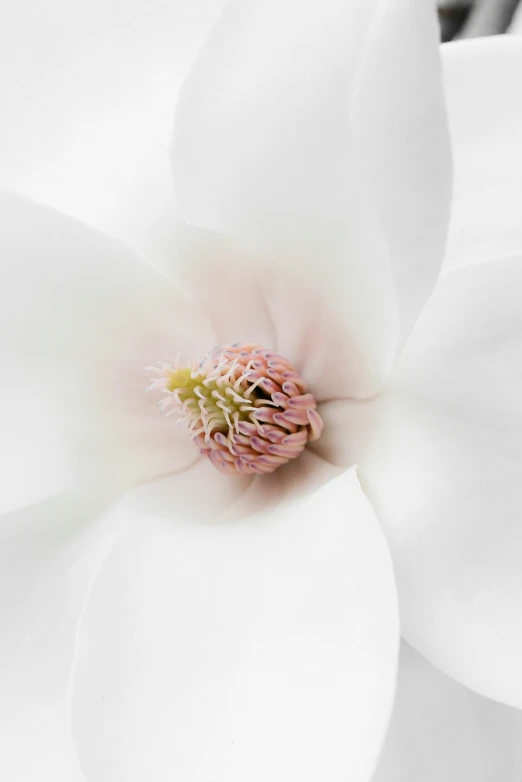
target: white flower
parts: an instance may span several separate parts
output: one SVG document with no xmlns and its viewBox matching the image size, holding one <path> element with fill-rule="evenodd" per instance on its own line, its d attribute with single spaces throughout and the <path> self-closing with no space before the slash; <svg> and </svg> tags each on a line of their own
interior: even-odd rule
<svg viewBox="0 0 522 782">
<path fill-rule="evenodd" d="M 103 92 L 111 112 L 98 132 L 95 119 L 81 127 L 87 141 L 112 129 L 120 157 L 102 169 L 107 181 L 90 198 L 77 149 L 62 150 L 60 163 L 13 173 L 6 183 L 118 234 L 170 270 L 192 299 L 128 248 L 65 217 L 10 194 L 2 197 L 2 330 L 4 498 L 12 510 L 2 523 L 5 679 L 0 714 L 6 733 L 5 778 L 75 779 L 81 768 L 66 739 L 70 713 L 81 767 L 88 780 L 143 780 L 368 779 L 377 758 L 393 697 L 398 626 L 392 570 L 378 522 L 358 482 L 355 462 L 394 553 L 405 635 L 434 662 L 480 691 L 513 703 L 521 703 L 518 550 L 511 512 L 518 504 L 519 428 L 515 345 L 518 265 L 511 259 L 447 269 L 409 339 L 409 334 L 434 286 L 442 259 L 448 204 L 449 166 L 436 48 L 436 28 L 431 3 L 249 2 L 229 3 L 187 82 L 178 107 L 174 152 L 175 187 L 185 217 L 208 231 L 174 225 L 153 134 L 165 93 L 133 66 L 130 103 L 115 107 Z M 194 448 L 160 418 L 144 388 L 143 366 L 180 347 L 205 352 L 219 342 L 254 340 L 287 354 L 313 388 L 328 426 L 319 441 L 291 465 L 249 484 L 217 474 L 207 462 L 194 464 Z M 461 156 L 457 158 L 456 224 L 449 247 L 464 239 L 472 206 Z M 171 42 L 165 19 L 150 15 L 161 36 L 149 50 L 154 68 L 168 84 Z M 42 740 L 24 755 L 24 737 L 34 724 Z M 132 64 L 137 53 L 120 20 L 118 32 Z M 89 155 L 84 169 L 97 170 L 96 156 Z M 134 131 L 146 142 L 141 158 Z M 465 151 L 475 168 L 477 147 Z M 143 79 L 144 102 L 133 82 Z M 134 167 L 118 166 L 134 153 Z M 459 205 L 459 162 L 464 206 Z M 404 343 L 398 367 L 383 392 Z"/>
</svg>

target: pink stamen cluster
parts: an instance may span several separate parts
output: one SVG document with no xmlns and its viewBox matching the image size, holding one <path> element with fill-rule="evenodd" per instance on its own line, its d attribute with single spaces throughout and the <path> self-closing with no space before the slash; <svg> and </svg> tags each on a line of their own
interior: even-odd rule
<svg viewBox="0 0 522 782">
<path fill-rule="evenodd" d="M 304 450 L 306 443 L 319 438 L 323 427 L 313 395 L 309 393 L 305 382 L 292 364 L 281 355 L 253 344 L 240 343 L 216 348 L 198 366 L 179 353 L 174 364 L 162 364 L 161 368 L 151 368 L 161 376 L 152 382 L 150 387 L 167 392 L 167 397 L 160 402 L 160 409 L 166 415 L 176 414 L 178 420 L 188 425 L 189 435 L 199 449 L 218 469 L 229 475 L 269 473 L 298 456 Z"/>
</svg>

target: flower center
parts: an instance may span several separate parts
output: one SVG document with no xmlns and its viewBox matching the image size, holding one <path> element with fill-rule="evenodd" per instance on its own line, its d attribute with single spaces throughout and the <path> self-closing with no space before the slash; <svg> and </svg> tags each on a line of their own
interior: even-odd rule
<svg viewBox="0 0 522 782">
<path fill-rule="evenodd" d="M 261 474 L 271 472 L 300 454 L 308 441 L 318 439 L 324 425 L 316 409 L 316 402 L 300 375 L 290 362 L 278 354 L 247 342 L 215 348 L 199 365 L 182 354 L 178 354 L 173 364 L 164 363 L 158 368 L 148 367 L 160 375 L 148 388 L 164 391 L 167 395 L 159 404 L 161 412 L 166 415 L 176 415 L 178 421 L 187 425 L 189 435 L 204 456 L 210 459 L 217 468 L 228 474 Z"/>
</svg>

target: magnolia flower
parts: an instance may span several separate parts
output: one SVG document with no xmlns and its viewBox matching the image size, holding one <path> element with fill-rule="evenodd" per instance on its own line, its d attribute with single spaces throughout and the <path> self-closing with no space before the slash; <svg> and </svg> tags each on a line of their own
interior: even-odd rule
<svg viewBox="0 0 522 782">
<path fill-rule="evenodd" d="M 139 189 L 122 192 L 118 166 L 104 168 L 108 184 L 89 199 L 74 148 L 62 153 L 62 162 L 25 168 L 16 188 L 114 232 L 149 255 L 162 272 L 126 246 L 65 216 L 11 194 L 2 197 L 4 430 L 3 553 L 5 666 L 1 715 L 6 735 L 5 778 L 112 780 L 318 778 L 368 780 L 376 763 L 393 700 L 398 633 L 393 554 L 405 636 L 433 662 L 479 692 L 520 704 L 517 541 L 509 526 L 516 498 L 516 355 L 507 356 L 517 318 L 515 259 L 490 260 L 518 249 L 516 232 L 496 231 L 506 214 L 482 212 L 484 202 L 499 200 L 494 166 L 475 165 L 483 157 L 458 109 L 481 48 L 451 47 L 449 94 L 457 166 L 456 199 L 447 265 L 437 285 L 448 217 L 450 168 L 436 44 L 437 34 L 432 3 L 243 3 L 229 3 L 193 67 L 178 102 L 173 149 L 174 183 L 180 207 L 193 230 L 176 219 L 151 152 L 133 160 Z M 218 344 L 256 343 L 290 361 L 313 392 L 325 430 L 297 458 L 269 475 L 241 478 L 220 473 L 169 420 L 159 416 L 143 368 L 178 350 L 193 349 L 200 358 Z M 104 129 L 127 129 L 114 135 L 118 148 L 132 149 L 134 113 L 128 108 L 113 110 Z M 499 111 L 486 114 L 493 139 L 500 110 L 512 106 L 495 84 Z M 519 46 L 492 45 L 497 60 L 520 57 Z M 24 749 L 28 731 L 35 735 L 30 756 Z M 161 71 L 161 45 L 150 55 Z M 173 45 L 159 20 L 166 52 Z M 77 188 L 60 188 L 72 174 Z M 76 749 L 65 741 L 71 725 Z"/>
</svg>

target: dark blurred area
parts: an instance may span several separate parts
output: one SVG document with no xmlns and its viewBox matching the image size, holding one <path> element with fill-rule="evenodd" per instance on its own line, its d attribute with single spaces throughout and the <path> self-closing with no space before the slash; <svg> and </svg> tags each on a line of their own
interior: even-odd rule
<svg viewBox="0 0 522 782">
<path fill-rule="evenodd" d="M 437 5 L 441 31 L 441 40 L 445 42 L 455 39 L 501 34 L 509 31 L 514 19 L 521 0 L 438 0 Z"/>
</svg>

